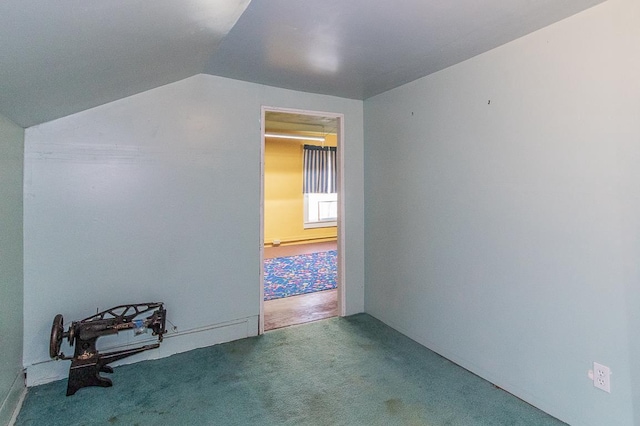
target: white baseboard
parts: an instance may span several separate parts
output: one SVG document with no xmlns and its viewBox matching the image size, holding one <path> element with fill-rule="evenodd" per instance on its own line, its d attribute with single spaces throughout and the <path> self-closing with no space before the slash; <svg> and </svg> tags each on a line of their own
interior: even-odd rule
<svg viewBox="0 0 640 426">
<path fill-rule="evenodd" d="M 109 365 L 114 366 L 134 363 L 146 360 L 157 359 L 188 351 L 257 335 L 258 331 L 258 315 L 172 333 L 167 333 L 159 348 L 137 354 Z M 43 362 L 31 365 L 26 367 L 26 386 L 31 387 L 67 378 L 70 365 L 70 361 L 62 361 L 48 360 Z M 137 340 L 135 345 L 99 348 L 101 352 L 123 349 L 156 342 L 156 339 Z"/>
<path fill-rule="evenodd" d="M 23 373 L 20 371 L 17 375 L 6 397 L 2 402 L 0 406 L 0 425 L 8 425 L 10 426 L 14 423 L 23 401 L 26 394 L 26 390 Z"/>
</svg>

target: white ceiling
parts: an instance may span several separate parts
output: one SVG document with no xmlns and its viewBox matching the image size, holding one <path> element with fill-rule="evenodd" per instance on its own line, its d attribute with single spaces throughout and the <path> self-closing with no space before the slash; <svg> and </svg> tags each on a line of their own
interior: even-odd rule
<svg viewBox="0 0 640 426">
<path fill-rule="evenodd" d="M 220 43 L 246 8 L 250 0 L 0 0 L 0 113 L 24 127 L 54 119 L 201 73 Z"/>
<path fill-rule="evenodd" d="M 272 111 L 266 111 L 265 116 L 265 132 L 281 132 L 285 133 L 292 130 L 317 133 L 322 135 L 333 134 L 337 134 L 338 130 L 338 120 L 333 117 L 329 117 Z"/>
<path fill-rule="evenodd" d="M 364 99 L 467 59 L 599 3 L 604 0 L 252 0 L 162 0 L 1 0 L 0 5 L 0 113 L 24 127 L 48 121 L 203 72 L 280 87 L 357 99 Z"/>
</svg>

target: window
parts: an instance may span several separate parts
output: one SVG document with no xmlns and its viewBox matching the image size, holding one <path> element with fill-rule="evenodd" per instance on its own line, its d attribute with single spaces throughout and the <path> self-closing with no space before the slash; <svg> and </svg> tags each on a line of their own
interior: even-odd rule
<svg viewBox="0 0 640 426">
<path fill-rule="evenodd" d="M 337 226 L 337 193 L 311 193 L 307 194 L 304 194 L 304 229 Z"/>
<path fill-rule="evenodd" d="M 304 145 L 303 171 L 304 179 L 303 185 L 304 203 L 304 229 L 337 226 L 337 215 L 336 168 L 336 147 L 325 147 L 309 145 Z"/>
</svg>

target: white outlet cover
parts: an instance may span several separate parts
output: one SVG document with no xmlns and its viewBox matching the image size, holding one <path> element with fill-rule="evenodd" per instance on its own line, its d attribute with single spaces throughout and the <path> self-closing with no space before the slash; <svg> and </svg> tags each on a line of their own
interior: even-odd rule
<svg viewBox="0 0 640 426">
<path fill-rule="evenodd" d="M 611 385 L 610 380 L 611 372 L 609 367 L 600 364 L 594 361 L 593 366 L 593 378 L 594 386 L 604 391 L 609 393 L 611 392 L 610 385 Z"/>
</svg>

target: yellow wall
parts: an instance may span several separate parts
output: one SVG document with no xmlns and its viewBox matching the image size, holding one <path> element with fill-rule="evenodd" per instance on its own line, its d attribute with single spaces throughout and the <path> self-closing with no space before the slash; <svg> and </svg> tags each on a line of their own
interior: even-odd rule
<svg viewBox="0 0 640 426">
<path fill-rule="evenodd" d="M 302 174 L 303 164 L 303 144 L 323 145 L 321 142 L 265 138 L 265 183 L 264 238 L 265 244 L 270 245 L 276 238 L 284 244 L 320 239 L 335 239 L 337 235 L 337 227 L 307 229 L 303 228 L 303 197 L 302 190 L 303 178 Z M 336 146 L 337 139 L 335 135 L 327 135 L 324 146 Z"/>
</svg>

